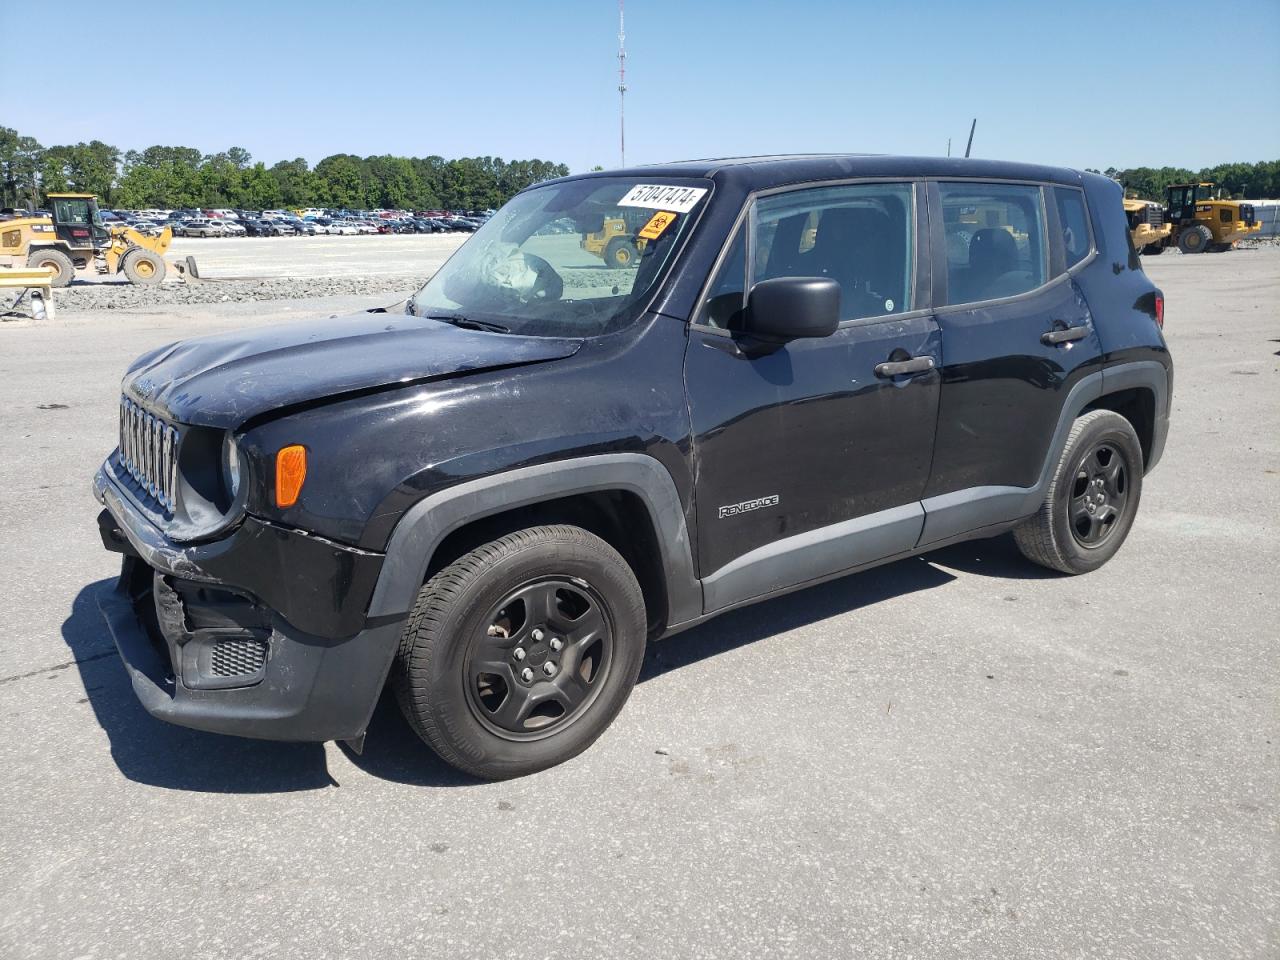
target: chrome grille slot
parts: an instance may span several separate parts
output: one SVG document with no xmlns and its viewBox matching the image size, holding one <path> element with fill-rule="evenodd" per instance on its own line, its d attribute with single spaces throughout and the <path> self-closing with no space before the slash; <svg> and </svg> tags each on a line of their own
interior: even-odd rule
<svg viewBox="0 0 1280 960">
<path fill-rule="evenodd" d="M 174 510 L 177 481 L 177 458 L 179 435 L 174 427 L 143 409 L 125 396 L 120 403 L 119 430 L 120 461 L 124 468 L 146 495 L 168 513 Z"/>
</svg>

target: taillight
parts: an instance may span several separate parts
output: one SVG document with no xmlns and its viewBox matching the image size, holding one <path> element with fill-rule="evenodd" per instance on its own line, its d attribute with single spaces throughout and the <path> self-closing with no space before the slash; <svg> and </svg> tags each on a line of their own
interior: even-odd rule
<svg viewBox="0 0 1280 960">
<path fill-rule="evenodd" d="M 1155 294 L 1155 317 L 1157 325 L 1160 329 L 1163 329 L 1164 319 L 1164 298 L 1162 293 Z"/>
</svg>

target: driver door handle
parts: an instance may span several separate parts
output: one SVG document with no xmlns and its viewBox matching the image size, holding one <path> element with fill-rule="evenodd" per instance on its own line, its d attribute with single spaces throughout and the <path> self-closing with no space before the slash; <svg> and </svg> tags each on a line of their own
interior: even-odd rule
<svg viewBox="0 0 1280 960">
<path fill-rule="evenodd" d="M 1067 327 L 1063 329 L 1057 329 L 1041 334 L 1041 342 L 1046 345 L 1055 345 L 1083 339 L 1088 335 L 1088 330 L 1084 325 Z"/>
<path fill-rule="evenodd" d="M 876 365 L 874 369 L 876 376 L 884 378 L 927 371 L 934 368 L 934 360 L 932 356 L 922 356 L 902 361 L 887 361 Z"/>
</svg>

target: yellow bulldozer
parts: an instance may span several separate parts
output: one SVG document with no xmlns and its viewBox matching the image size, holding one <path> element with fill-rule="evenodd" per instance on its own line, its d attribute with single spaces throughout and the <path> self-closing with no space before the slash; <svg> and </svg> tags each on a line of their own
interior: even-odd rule
<svg viewBox="0 0 1280 960">
<path fill-rule="evenodd" d="M 121 271 L 133 284 L 159 284 L 165 278 L 166 266 L 163 256 L 171 243 L 172 231 L 167 226 L 157 237 L 149 237 L 129 226 L 108 226 L 101 220 L 95 195 L 79 193 L 52 193 L 47 196 L 52 215 L 32 215 L 0 222 L 0 266 L 50 267 L 54 270 L 53 287 L 65 287 L 71 282 L 77 269 L 95 269 L 99 274 L 115 275 Z"/>
<path fill-rule="evenodd" d="M 1171 229 L 1169 235 L 1142 248 L 1142 253 L 1158 254 L 1175 245 L 1185 254 L 1226 251 L 1233 248 L 1239 240 L 1259 232 L 1261 227 L 1252 205 L 1218 198 L 1213 182 L 1173 184 L 1166 191 L 1165 217 Z"/>
</svg>

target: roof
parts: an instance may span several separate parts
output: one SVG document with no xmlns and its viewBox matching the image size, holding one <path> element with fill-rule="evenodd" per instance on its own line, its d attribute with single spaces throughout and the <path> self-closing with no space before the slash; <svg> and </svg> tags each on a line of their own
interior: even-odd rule
<svg viewBox="0 0 1280 960">
<path fill-rule="evenodd" d="M 757 190 L 801 182 L 869 177 L 964 177 L 1046 181 L 1078 184 L 1082 181 L 1082 173 L 1071 169 L 1023 163 L 982 159 L 854 154 L 795 154 L 791 155 L 734 157 L 679 161 L 584 174 L 570 178 L 607 176 L 704 178 L 750 190 Z"/>
<path fill-rule="evenodd" d="M 86 199 L 94 199 L 97 195 L 90 193 L 54 192 L 46 193 L 46 197 L 51 198 Z"/>
</svg>

